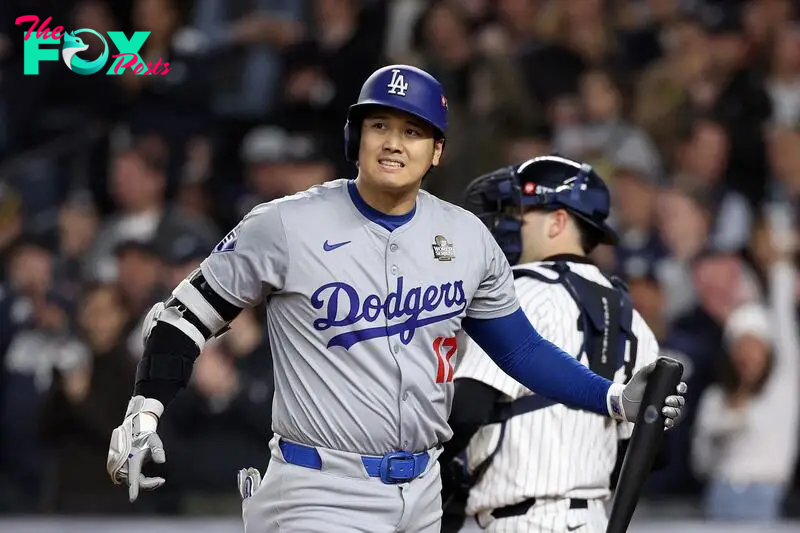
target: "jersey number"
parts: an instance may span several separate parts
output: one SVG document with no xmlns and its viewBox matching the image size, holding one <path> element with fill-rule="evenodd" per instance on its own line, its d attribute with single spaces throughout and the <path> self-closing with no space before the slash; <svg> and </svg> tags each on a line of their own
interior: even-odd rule
<svg viewBox="0 0 800 533">
<path fill-rule="evenodd" d="M 456 352 L 457 348 L 456 337 L 437 337 L 433 343 L 433 349 L 437 359 L 437 366 L 436 383 L 446 383 L 453 381 L 454 369 L 451 359 Z"/>
</svg>

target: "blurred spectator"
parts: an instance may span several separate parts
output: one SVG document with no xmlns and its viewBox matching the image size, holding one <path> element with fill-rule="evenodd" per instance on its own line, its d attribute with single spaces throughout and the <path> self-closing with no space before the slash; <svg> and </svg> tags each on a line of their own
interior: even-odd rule
<svg viewBox="0 0 800 533">
<path fill-rule="evenodd" d="M 666 355 L 677 359 L 685 365 L 684 378 L 689 388 L 686 397 L 686 403 L 681 422 L 670 435 L 670 462 L 664 470 L 653 473 L 648 481 L 649 490 L 656 494 L 674 494 L 697 493 L 701 485 L 691 469 L 692 432 L 696 426 L 697 409 L 701 396 L 712 381 L 723 344 L 723 328 L 731 313 L 739 306 L 758 297 L 759 292 L 754 278 L 738 255 L 726 252 L 718 252 L 706 249 L 694 257 L 682 279 L 685 286 L 687 278 L 692 282 L 686 289 L 696 294 L 696 302 L 676 316 L 669 319 L 670 327 L 666 340 L 662 345 L 662 352 Z M 664 285 L 665 294 L 672 298 L 670 291 L 678 288 L 677 277 L 674 285 Z M 661 312 L 668 312 L 670 308 L 666 304 Z M 676 216 L 688 216 L 687 212 Z"/>
<path fill-rule="evenodd" d="M 669 252 L 658 272 L 667 289 L 668 298 L 665 304 L 668 316 L 672 319 L 692 306 L 694 302 L 695 291 L 692 286 L 686 283 L 694 259 L 706 248 L 713 215 L 702 197 L 680 188 L 661 189 L 659 201 L 656 207 L 656 222 L 660 238 Z"/>
<path fill-rule="evenodd" d="M 705 19 L 711 37 L 710 44 L 712 63 L 704 85 L 695 95 L 694 104 L 698 109 L 712 113 L 726 129 L 729 137 L 729 157 L 726 169 L 726 185 L 742 193 L 755 205 L 764 198 L 764 177 L 767 171 L 763 128 L 772 114 L 772 107 L 762 79 L 755 68 L 748 63 L 748 45 L 743 29 L 740 3 L 726 2 L 711 7 L 707 12 Z"/>
<path fill-rule="evenodd" d="M 206 242 L 200 237 L 190 232 L 177 238 L 163 260 L 163 271 L 159 279 L 163 280 L 162 287 L 167 291 L 171 291 L 185 278 L 200 265 L 203 259 L 209 255 L 216 243 Z"/>
<path fill-rule="evenodd" d="M 210 132 L 211 104 L 211 91 L 208 68 L 200 58 L 183 52 L 175 43 L 175 33 L 183 24 L 186 15 L 179 0 L 134 0 L 132 18 L 134 31 L 149 31 L 148 37 L 139 53 L 144 63 L 153 65 L 151 75 L 136 75 L 131 68 L 118 78 L 131 102 L 128 120 L 134 133 L 156 134 L 167 143 L 174 159 L 182 160 L 184 148 L 192 137 Z"/>
<path fill-rule="evenodd" d="M 81 288 L 83 276 L 87 269 L 82 258 L 91 246 L 96 236 L 100 222 L 98 214 L 91 198 L 83 194 L 74 194 L 62 204 L 59 213 L 59 247 L 56 259 L 54 278 L 59 287 L 72 298 L 76 298 Z"/>
<path fill-rule="evenodd" d="M 554 144 L 555 150 L 570 157 L 589 161 L 604 176 L 612 177 L 613 162 L 615 159 L 636 157 L 639 165 L 647 175 L 658 178 L 661 172 L 660 158 L 651 141 L 643 131 L 624 120 L 623 99 L 621 89 L 609 70 L 591 69 L 581 76 L 579 86 L 582 114 L 582 123 L 562 127 L 556 133 Z"/>
<path fill-rule="evenodd" d="M 61 295 L 52 290 L 53 256 L 49 248 L 34 240 L 25 240 L 16 244 L 10 254 L 9 287 L 13 294 L 11 315 L 13 334 L 4 353 L 2 379 L 0 383 L 0 446 L 0 507 L 26 512 L 38 510 L 43 487 L 42 476 L 47 468 L 47 454 L 38 436 L 37 422 L 46 394 L 52 383 L 54 370 L 68 370 L 82 363 L 89 355 L 87 349 L 72 333 L 71 320 L 74 305 Z"/>
<path fill-rule="evenodd" d="M 240 218 L 257 204 L 301 191 L 334 178 L 334 170 L 323 154 L 314 138 L 308 135 L 290 133 L 278 127 L 262 127 L 251 130 L 244 138 L 241 149 L 241 156 L 245 166 L 245 191 L 238 191 L 240 199 L 235 218 Z"/>
<path fill-rule="evenodd" d="M 663 29 L 664 37 L 660 42 L 664 49 L 660 58 L 648 64 L 634 82 L 634 96 L 631 107 L 633 121 L 645 130 L 658 148 L 663 159 L 668 161 L 675 150 L 681 126 L 691 108 L 692 94 L 702 89 L 704 76 L 710 67 L 711 59 L 707 34 L 701 21 L 696 16 L 682 15 Z"/>
<path fill-rule="evenodd" d="M 341 129 L 348 106 L 355 102 L 364 81 L 378 65 L 382 56 L 383 22 L 377 15 L 370 3 L 363 0 L 314 0 L 310 2 L 312 9 L 312 21 L 303 41 L 287 50 L 285 56 L 284 82 L 280 99 L 280 123 L 299 131 L 315 131 L 323 142 L 341 146 Z"/>
<path fill-rule="evenodd" d="M 774 520 L 779 517 L 797 455 L 800 402 L 797 387 L 800 371 L 798 329 L 795 286 L 797 275 L 793 262 L 795 236 L 783 234 L 789 228 L 770 225 L 771 250 L 768 275 L 769 299 L 767 308 L 752 303 L 739 306 L 729 316 L 723 329 L 728 356 L 721 359 L 722 372 L 719 383 L 709 388 L 703 397 L 697 421 L 693 455 L 695 468 L 710 479 L 706 508 L 710 518 L 725 520 Z"/>
<path fill-rule="evenodd" d="M 151 242 L 132 240 L 122 241 L 115 249 L 118 274 L 116 285 L 120 291 L 122 300 L 127 312 L 134 317 L 143 316 L 159 298 L 162 292 L 159 277 L 159 269 L 160 265 L 158 251 Z"/>
<path fill-rule="evenodd" d="M 800 28 L 793 26 L 780 28 L 772 44 L 770 70 L 767 80 L 767 89 L 771 98 L 772 108 L 771 124 L 779 126 L 788 127 L 794 127 L 800 124 Z"/>
<path fill-rule="evenodd" d="M 625 64 L 634 71 L 638 71 L 663 57 L 668 51 L 673 41 L 675 25 L 680 23 L 681 19 L 685 14 L 681 7 L 681 0 L 646 0 L 639 2 L 621 2 L 621 11 L 618 15 L 622 53 L 625 59 Z"/>
<path fill-rule="evenodd" d="M 724 180 L 724 172 L 730 158 L 730 140 L 725 128 L 719 122 L 698 118 L 691 121 L 679 140 L 674 166 L 675 173 L 672 179 L 674 183 L 703 197 L 712 218 L 709 239 L 709 244 L 717 249 L 739 250 L 745 246 L 752 230 L 752 216 L 751 205 L 741 193 L 731 190 Z"/>
<path fill-rule="evenodd" d="M 636 265 L 628 265 L 629 262 L 644 262 L 657 270 L 657 264 L 669 254 L 657 230 L 655 213 L 658 202 L 659 187 L 654 176 L 649 173 L 651 169 L 647 165 L 642 166 L 637 159 L 626 160 L 617 158 L 611 162 L 615 168 L 612 181 L 613 205 L 613 220 L 620 238 L 619 244 L 615 249 L 617 269 L 627 273 L 629 269 L 642 270 Z"/>
<path fill-rule="evenodd" d="M 113 251 L 119 243 L 128 240 L 148 241 L 154 239 L 159 250 L 168 247 L 171 239 L 190 224 L 213 239 L 216 230 L 210 222 L 201 218 L 191 217 L 173 206 L 166 204 L 164 193 L 166 182 L 164 161 L 157 158 L 149 158 L 140 150 L 130 149 L 116 155 L 111 177 L 112 189 L 118 210 L 103 227 L 88 253 L 85 262 L 88 268 L 85 276 L 91 280 L 113 281 L 118 275 Z"/>
<path fill-rule="evenodd" d="M 124 412 L 130 396 L 130 387 L 135 375 L 135 363 L 127 352 L 123 333 L 129 317 L 119 290 L 111 285 L 96 285 L 85 290 L 79 307 L 78 328 L 92 355 L 70 367 L 63 367 L 55 372 L 52 385 L 44 403 L 40 421 L 43 441 L 53 455 L 52 463 L 46 474 L 45 511 L 70 514 L 94 514 L 100 509 L 109 514 L 129 514 L 145 508 L 130 506 L 125 490 L 114 490 L 103 467 L 107 453 L 109 436 L 118 423 L 120 412 Z"/>
<path fill-rule="evenodd" d="M 186 27 L 176 34 L 175 47 L 183 54 L 197 57 L 212 76 L 212 102 L 214 113 L 221 117 L 254 121 L 269 117 L 279 100 L 282 83 L 282 65 L 281 54 L 284 49 L 297 43 L 307 33 L 303 23 L 306 3 L 289 0 L 198 0 L 194 5 Z"/>
</svg>

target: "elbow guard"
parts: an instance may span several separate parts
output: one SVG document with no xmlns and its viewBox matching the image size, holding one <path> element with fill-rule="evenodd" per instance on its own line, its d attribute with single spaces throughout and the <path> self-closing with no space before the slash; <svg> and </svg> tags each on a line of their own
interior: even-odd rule
<svg viewBox="0 0 800 533">
<path fill-rule="evenodd" d="M 150 398 L 156 398 L 166 406 L 179 389 L 187 385 L 192 373 L 194 362 L 208 339 L 221 336 L 229 329 L 230 323 L 242 309 L 227 302 L 212 290 L 198 269 L 177 286 L 168 300 L 154 305 L 145 318 L 142 333 L 145 350 L 137 369 L 135 393 Z"/>
<path fill-rule="evenodd" d="M 188 278 L 183 280 L 172 292 L 172 297 L 165 302 L 159 302 L 152 307 L 145 318 L 142 330 L 142 339 L 145 347 L 154 328 L 160 322 L 171 325 L 192 340 L 200 352 L 208 339 L 221 336 L 229 329 L 230 323 L 242 309 L 229 303 L 219 296 L 208 284 L 201 271 L 197 269 Z"/>
</svg>

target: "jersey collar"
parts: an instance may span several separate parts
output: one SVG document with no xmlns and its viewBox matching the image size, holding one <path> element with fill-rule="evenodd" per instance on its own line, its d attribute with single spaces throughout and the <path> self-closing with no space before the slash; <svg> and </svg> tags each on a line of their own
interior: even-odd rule
<svg viewBox="0 0 800 533">
<path fill-rule="evenodd" d="M 594 265 L 593 261 L 587 257 L 574 254 L 564 253 L 566 254 L 556 254 L 545 258 L 540 261 L 543 262 L 549 262 L 564 261 L 568 262 Z"/>
</svg>

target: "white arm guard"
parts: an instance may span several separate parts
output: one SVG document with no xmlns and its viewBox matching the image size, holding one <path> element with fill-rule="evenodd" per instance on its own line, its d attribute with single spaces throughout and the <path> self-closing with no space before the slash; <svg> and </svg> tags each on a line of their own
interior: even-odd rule
<svg viewBox="0 0 800 533">
<path fill-rule="evenodd" d="M 158 321 L 172 325 L 189 337 L 198 347 L 202 351 L 207 339 L 194 323 L 186 319 L 185 315 L 190 312 L 210 333 L 213 338 L 225 332 L 229 324 L 206 299 L 203 295 L 188 279 L 184 279 L 173 291 L 172 295 L 183 306 L 171 305 L 167 306 L 162 302 L 156 303 L 147 314 L 143 324 L 142 339 L 145 344 L 151 332 Z"/>
</svg>

